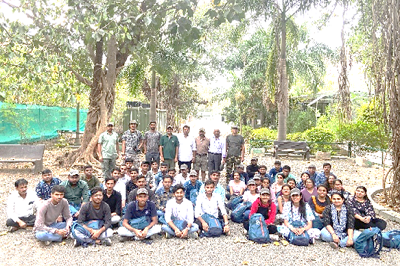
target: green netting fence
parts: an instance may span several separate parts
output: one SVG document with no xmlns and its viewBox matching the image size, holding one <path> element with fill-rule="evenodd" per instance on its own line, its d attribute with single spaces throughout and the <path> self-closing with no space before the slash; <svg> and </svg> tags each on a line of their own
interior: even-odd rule
<svg viewBox="0 0 400 266">
<path fill-rule="evenodd" d="M 5 144 L 10 144 L 27 143 L 54 138 L 58 136 L 58 131 L 76 131 L 76 109 L 72 108 L 52 107 L 36 105 L 32 105 L 12 104 L 0 102 L 0 143 Z M 80 113 L 80 131 L 84 132 L 87 114 L 87 110 L 81 108 Z"/>
</svg>

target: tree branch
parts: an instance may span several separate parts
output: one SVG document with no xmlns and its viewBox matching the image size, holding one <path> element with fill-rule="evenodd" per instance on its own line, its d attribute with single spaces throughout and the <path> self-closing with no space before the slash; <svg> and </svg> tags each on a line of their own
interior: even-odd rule
<svg viewBox="0 0 400 266">
<path fill-rule="evenodd" d="M 77 79 L 77 80 L 90 87 L 91 88 L 93 88 L 93 83 L 89 80 L 78 73 L 73 69 L 71 68 L 73 67 L 68 66 L 68 67 L 75 76 Z"/>
</svg>

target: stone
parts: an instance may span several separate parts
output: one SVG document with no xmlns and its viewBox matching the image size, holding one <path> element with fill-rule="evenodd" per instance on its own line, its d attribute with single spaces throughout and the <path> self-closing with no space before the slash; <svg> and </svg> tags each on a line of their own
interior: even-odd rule
<svg viewBox="0 0 400 266">
<path fill-rule="evenodd" d="M 327 152 L 317 151 L 316 154 L 316 160 L 331 160 L 331 152 Z"/>
</svg>

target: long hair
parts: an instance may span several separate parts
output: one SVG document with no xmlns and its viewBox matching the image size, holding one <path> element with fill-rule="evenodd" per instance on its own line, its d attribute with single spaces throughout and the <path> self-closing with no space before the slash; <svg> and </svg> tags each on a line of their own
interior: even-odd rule
<svg viewBox="0 0 400 266">
<path fill-rule="evenodd" d="M 301 200 L 300 198 L 299 207 L 299 212 L 302 219 L 306 219 L 306 204 L 303 199 L 303 197 L 300 193 Z M 290 209 L 292 217 L 293 215 L 293 204 L 292 197 L 290 197 L 290 200 L 291 207 Z"/>
</svg>

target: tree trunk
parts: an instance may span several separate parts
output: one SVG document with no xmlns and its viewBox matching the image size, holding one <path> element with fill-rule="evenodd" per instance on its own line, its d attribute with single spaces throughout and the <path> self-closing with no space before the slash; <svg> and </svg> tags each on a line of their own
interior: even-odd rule
<svg viewBox="0 0 400 266">
<path fill-rule="evenodd" d="M 157 99 L 156 94 L 157 93 L 155 84 L 156 82 L 156 74 L 154 69 L 152 72 L 151 89 L 150 107 L 150 121 L 156 121 L 156 101 L 157 103 L 156 97 Z"/>
<path fill-rule="evenodd" d="M 286 121 L 288 110 L 288 81 L 286 65 L 286 22 L 285 7 L 283 3 L 281 18 L 281 49 L 280 54 L 278 74 L 279 80 L 279 86 L 277 95 L 278 119 L 278 140 L 286 140 L 286 132 L 287 130 L 286 125 Z"/>
</svg>

